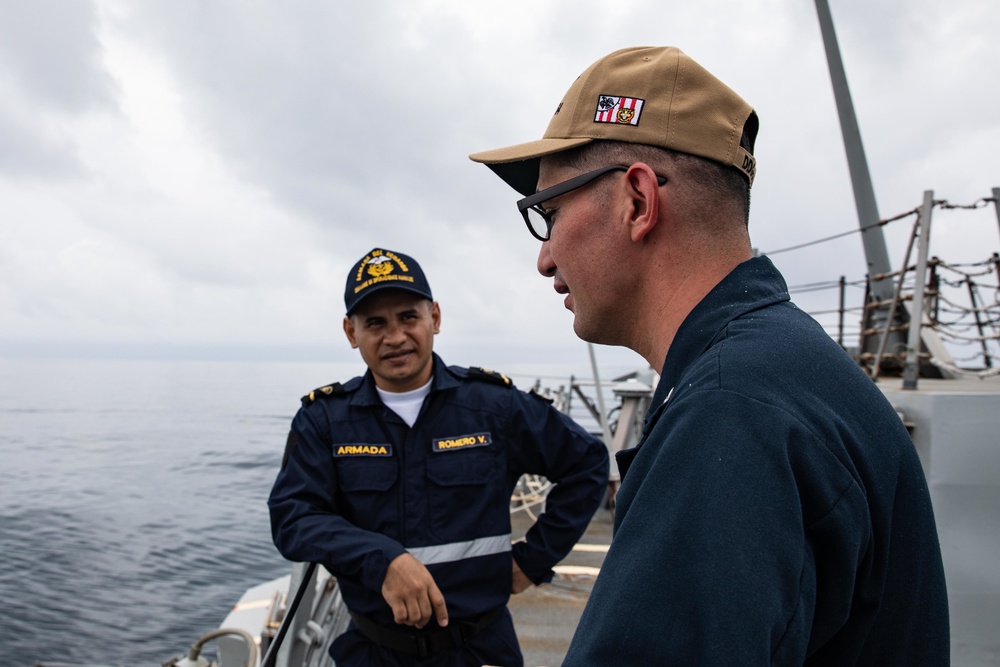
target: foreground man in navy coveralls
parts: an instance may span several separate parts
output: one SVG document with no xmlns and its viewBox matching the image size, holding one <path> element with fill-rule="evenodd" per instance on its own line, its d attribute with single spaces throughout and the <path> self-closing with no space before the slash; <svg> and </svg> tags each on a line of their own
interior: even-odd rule
<svg viewBox="0 0 1000 667">
<path fill-rule="evenodd" d="M 612 544 L 563 666 L 710 665 L 944 665 L 949 663 L 949 626 L 945 580 L 928 489 L 914 448 L 898 416 L 873 383 L 812 319 L 790 303 L 785 282 L 768 258 L 753 258 L 747 227 L 758 120 L 752 108 L 725 85 L 676 48 L 634 48 L 614 52 L 588 68 L 569 89 L 540 141 L 473 155 L 526 197 L 517 204 L 532 234 L 543 242 L 537 264 L 574 314 L 574 331 L 586 341 L 626 346 L 641 354 L 660 375 L 639 446 L 616 456 L 621 474 Z"/>
<path fill-rule="evenodd" d="M 422 270 L 410 256 L 375 248 L 357 263 L 346 280 L 344 333 L 369 366 L 365 376 L 310 392 L 293 421 L 282 467 L 269 498 L 273 539 L 282 555 L 293 561 L 320 563 L 337 577 L 353 621 L 347 632 L 335 641 L 330 651 L 338 666 L 404 666 L 477 667 L 488 664 L 517 667 L 524 663 L 506 604 L 510 595 L 553 578 L 552 567 L 568 554 L 585 529 L 606 493 L 609 461 L 606 446 L 539 397 L 516 390 L 504 375 L 482 370 L 446 366 L 431 349 L 442 317 Z M 512 545 L 509 500 L 518 478 L 525 473 L 542 474 L 555 484 L 547 497 L 546 508 L 524 540 Z"/>
</svg>

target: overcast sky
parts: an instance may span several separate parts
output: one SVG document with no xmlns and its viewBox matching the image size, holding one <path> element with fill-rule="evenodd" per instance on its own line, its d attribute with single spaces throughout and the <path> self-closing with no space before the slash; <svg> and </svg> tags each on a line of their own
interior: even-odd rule
<svg viewBox="0 0 1000 667">
<path fill-rule="evenodd" d="M 764 252 L 857 228 L 857 219 L 815 8 L 811 0 L 617 0 L 481 0 L 309 1 L 213 0 L 0 0 L 0 356 L 104 355 L 335 361 L 356 359 L 342 334 L 343 290 L 347 268 L 376 245 L 418 258 L 443 309 L 443 327 L 436 346 L 450 363 L 504 365 L 548 361 L 586 362 L 587 348 L 572 334 L 571 315 L 534 266 L 538 248 L 515 211 L 516 194 L 467 154 L 539 138 L 564 91 L 586 66 L 612 50 L 635 45 L 677 45 L 747 98 L 761 118 L 751 222 L 753 244 Z M 918 207 L 925 189 L 956 204 L 972 203 L 1000 185 L 999 3 L 989 0 L 830 0 L 882 218 Z M 974 211 L 935 212 L 932 252 L 954 262 L 983 261 L 1000 245 L 993 206 Z M 790 285 L 865 277 L 861 238 L 855 234 L 833 243 L 773 256 Z M 886 228 L 890 259 L 901 264 L 911 220 Z M 836 307 L 836 293 L 803 294 L 806 310 Z M 638 356 L 601 347 L 599 357 L 638 363 Z"/>
</svg>

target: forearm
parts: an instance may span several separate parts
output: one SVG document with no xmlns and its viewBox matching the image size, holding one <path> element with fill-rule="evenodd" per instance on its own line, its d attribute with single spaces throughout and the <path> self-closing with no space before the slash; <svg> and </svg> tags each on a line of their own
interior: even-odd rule
<svg viewBox="0 0 1000 667">
<path fill-rule="evenodd" d="M 592 453 L 589 461 L 584 459 L 580 468 L 554 485 L 546 498 L 545 510 L 527 533 L 524 542 L 514 544 L 514 555 L 523 571 L 533 583 L 539 583 L 551 579 L 551 568 L 568 555 L 572 548 L 581 538 L 594 514 L 606 498 L 607 488 L 607 459 L 602 446 L 601 451 Z"/>
<path fill-rule="evenodd" d="M 318 562 L 336 576 L 347 577 L 373 591 L 379 591 L 389 563 L 406 550 L 400 543 L 386 536 L 357 528 L 341 517 L 333 514 L 277 503 L 271 506 L 272 535 L 274 542 L 279 551 L 286 559 L 298 562 Z"/>
</svg>

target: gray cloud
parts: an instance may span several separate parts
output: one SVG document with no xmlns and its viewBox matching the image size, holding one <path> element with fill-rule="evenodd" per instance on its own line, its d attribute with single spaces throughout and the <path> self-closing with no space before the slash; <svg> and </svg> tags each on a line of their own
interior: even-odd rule
<svg viewBox="0 0 1000 667">
<path fill-rule="evenodd" d="M 97 109 L 112 109 L 114 88 L 101 63 L 101 46 L 96 35 L 97 17 L 94 3 L 85 1 L 67 3 L 56 0 L 25 2 L 2 0 L 0 4 L 0 115 L 0 172 L 12 178 L 62 178 L 81 175 L 84 171 L 66 126 L 66 119 Z"/>
<path fill-rule="evenodd" d="M 571 354 L 580 348 L 558 295 L 534 271 L 535 245 L 514 210 L 515 195 L 485 168 L 467 161 L 467 153 L 537 138 L 569 83 L 592 61 L 616 48 L 637 44 L 677 44 L 752 101 L 762 118 L 751 228 L 755 244 L 765 251 L 856 227 L 854 205 L 813 3 L 788 0 L 679 2 L 443 2 L 210 2 L 153 0 L 140 3 L 66 3 L 64 16 L 52 18 L 53 3 L 33 4 L 15 28 L 0 26 L 0 199 L 17 219 L 46 227 L 0 228 L 0 306 L 9 306 L 8 339 L 77 331 L 92 340 L 281 345 L 337 346 L 344 271 L 355 259 L 379 244 L 417 256 L 432 279 L 446 316 L 442 348 L 475 363 L 497 364 L 485 356 L 516 348 L 519 354 Z M 915 206 L 925 186 L 955 200 L 988 193 L 992 158 L 987 149 L 1000 143 L 996 87 L 989 85 L 999 49 L 988 28 L 1000 14 L 990 2 L 938 6 L 936 0 L 836 0 L 832 6 L 883 215 Z M 864 275 L 864 261 L 856 237 L 817 251 L 775 256 L 790 284 Z M 907 230 L 887 230 L 892 254 L 901 254 Z M 995 248 L 994 231 L 975 245 Z M 33 188 L 20 187 L 25 174 L 31 174 Z"/>
<path fill-rule="evenodd" d="M 58 0 L 34 0 L 28 2 L 1 0 L 0 8 L 3 20 L 0 24 L 0 71 L 33 103 L 71 113 L 79 113 L 92 107 L 111 105 L 114 90 L 110 79 L 104 71 L 101 62 L 101 46 L 96 34 L 98 20 L 95 2 L 88 0 L 65 2 Z"/>
<path fill-rule="evenodd" d="M 55 178 L 78 176 L 84 171 L 76 155 L 74 148 L 67 138 L 61 133 L 11 113 L 11 108 L 0 105 L 0 173 L 15 179 L 36 177 Z"/>
</svg>

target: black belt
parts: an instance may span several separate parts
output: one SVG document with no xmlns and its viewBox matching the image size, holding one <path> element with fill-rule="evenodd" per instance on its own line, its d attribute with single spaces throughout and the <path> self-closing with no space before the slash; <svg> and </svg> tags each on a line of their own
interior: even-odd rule
<svg viewBox="0 0 1000 667">
<path fill-rule="evenodd" d="M 350 611 L 352 620 L 361 633 L 374 643 L 394 651 L 416 656 L 421 660 L 450 649 L 463 646 L 500 617 L 505 607 L 501 606 L 470 621 L 453 621 L 446 627 L 424 632 L 414 633 L 387 628 L 364 616 Z"/>
</svg>

